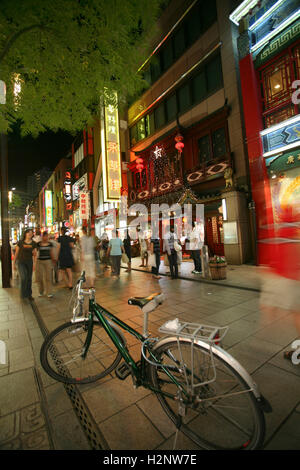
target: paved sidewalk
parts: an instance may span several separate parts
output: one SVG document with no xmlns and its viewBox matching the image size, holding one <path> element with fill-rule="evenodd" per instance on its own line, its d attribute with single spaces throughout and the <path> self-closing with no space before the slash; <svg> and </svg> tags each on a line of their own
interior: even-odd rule
<svg viewBox="0 0 300 470">
<path fill-rule="evenodd" d="M 206 279 L 200 274 L 193 274 L 194 266 L 194 262 L 190 259 L 185 259 L 179 267 L 179 277 L 183 279 L 190 279 L 194 281 L 197 281 L 212 285 L 230 286 L 233 287 L 255 290 L 260 290 L 261 281 L 260 280 L 261 270 L 259 267 L 252 265 L 227 265 L 227 278 L 222 280 L 216 280 Z M 151 268 L 141 268 L 141 258 L 132 258 L 132 267 L 134 270 L 138 270 L 146 272 L 151 272 Z M 165 267 L 162 259 L 159 271 L 161 275 L 166 275 L 169 271 L 169 267 Z M 123 267 L 127 265 L 123 265 Z"/>
<path fill-rule="evenodd" d="M 93 384 L 75 387 L 71 392 L 48 377 L 41 368 L 39 361 L 39 349 L 43 339 L 41 327 L 30 304 L 24 304 L 19 301 L 17 289 L 0 289 L 0 338 L 7 342 L 8 354 L 8 365 L 0 365 L 0 449 L 24 448 L 39 449 L 81 449 L 96 448 L 100 441 L 102 448 L 117 449 L 173 449 L 175 429 L 153 394 L 141 388 L 134 390 L 130 376 L 123 382 L 117 379 L 114 373 Z M 233 356 L 245 366 L 273 407 L 273 413 L 266 415 L 267 431 L 264 449 L 300 449 L 300 367 L 293 366 L 282 358 L 282 353 L 297 337 L 291 316 L 280 314 L 274 318 L 263 317 L 258 309 L 259 293 L 210 284 L 179 280 L 173 281 L 164 276 L 158 281 L 140 271 L 133 271 L 129 274 L 122 271 L 120 280 L 113 280 L 108 271 L 96 282 L 98 302 L 136 328 L 142 328 L 142 316 L 139 308 L 129 306 L 127 301 L 130 296 L 136 295 L 143 296 L 155 292 L 164 291 L 167 301 L 150 315 L 150 331 L 157 336 L 160 324 L 174 317 L 188 321 L 231 326 L 223 344 Z M 69 291 L 61 287 L 55 288 L 55 296 L 51 299 L 37 297 L 36 285 L 34 291 L 34 308 L 47 330 L 51 331 L 71 316 L 68 310 Z M 194 450 L 194 446 L 180 432 L 177 449 Z M 138 358 L 140 354 L 140 347 L 136 340 L 127 336 L 133 357 Z"/>
</svg>

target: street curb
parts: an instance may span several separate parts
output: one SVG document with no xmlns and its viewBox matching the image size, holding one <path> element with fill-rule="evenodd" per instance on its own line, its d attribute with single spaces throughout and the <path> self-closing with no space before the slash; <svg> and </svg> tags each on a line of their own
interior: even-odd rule
<svg viewBox="0 0 300 470">
<path fill-rule="evenodd" d="M 178 279 L 194 282 L 202 283 L 210 285 L 219 286 L 237 289 L 255 292 L 260 293 L 260 289 L 248 287 L 239 286 L 235 285 L 230 285 L 222 283 L 223 282 L 218 283 L 204 279 L 195 279 L 186 277 L 178 276 Z M 135 268 L 131 268 L 131 272 L 132 271 L 144 272 L 142 273 L 153 275 L 151 271 L 146 271 L 139 269 Z M 170 277 L 168 274 L 160 273 L 159 272 L 159 276 Z M 121 269 L 127 269 L 126 267 L 121 266 Z"/>
<path fill-rule="evenodd" d="M 82 428 L 82 430 L 92 450 L 109 450 L 109 447 L 87 406 L 77 386 L 73 384 L 66 384 L 62 383 L 69 398 L 72 403 L 73 409 Z M 45 338 L 49 332 L 45 325 L 39 310 L 35 302 L 34 301 L 30 301 L 31 306 L 34 313 L 43 336 Z"/>
</svg>

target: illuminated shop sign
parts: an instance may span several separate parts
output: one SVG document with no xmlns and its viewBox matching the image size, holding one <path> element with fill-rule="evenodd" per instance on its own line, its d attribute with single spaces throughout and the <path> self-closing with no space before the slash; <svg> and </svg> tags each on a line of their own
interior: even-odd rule
<svg viewBox="0 0 300 470">
<path fill-rule="evenodd" d="M 252 31 L 250 36 L 251 40 L 251 52 L 253 52 L 260 48 L 267 43 L 274 37 L 282 31 L 292 23 L 299 18 L 300 12 L 298 0 L 291 0 L 290 2 L 286 1 L 277 9 L 272 14 L 267 16 L 265 20 L 261 23 Z"/>
<path fill-rule="evenodd" d="M 262 140 L 264 152 L 263 156 L 268 157 L 300 146 L 300 114 L 294 117 L 281 123 L 264 130 L 260 133 Z"/>
<path fill-rule="evenodd" d="M 64 198 L 67 203 L 70 203 L 72 199 L 71 192 L 71 174 L 70 172 L 66 172 L 65 176 L 64 187 Z"/>
<path fill-rule="evenodd" d="M 83 176 L 73 184 L 72 190 L 73 196 L 73 200 L 77 200 L 79 197 L 80 192 L 86 192 L 88 189 L 88 184 L 87 173 Z"/>
<path fill-rule="evenodd" d="M 52 195 L 52 191 L 48 190 L 46 190 L 45 193 L 45 224 L 48 228 L 48 226 L 52 226 L 53 222 L 53 208 Z"/>
<path fill-rule="evenodd" d="M 89 219 L 90 207 L 89 197 L 89 193 L 87 192 L 81 192 L 79 196 L 80 205 L 79 214 L 80 219 Z"/>
<path fill-rule="evenodd" d="M 103 183 L 104 191 L 104 202 L 119 202 L 121 195 L 121 167 L 120 150 L 119 131 L 118 108 L 111 105 L 104 107 L 102 111 L 101 130 L 102 158 Z M 115 93 L 116 103 L 117 101 L 117 96 Z"/>
<path fill-rule="evenodd" d="M 248 22 L 249 37 L 251 52 L 254 52 L 266 45 L 269 41 L 298 19 L 300 15 L 299 0 L 268 0 L 258 1 L 244 0 L 234 11 L 229 17 L 232 22 L 238 25 L 241 19 L 245 18 Z M 253 9 L 254 14 L 251 13 Z"/>
</svg>

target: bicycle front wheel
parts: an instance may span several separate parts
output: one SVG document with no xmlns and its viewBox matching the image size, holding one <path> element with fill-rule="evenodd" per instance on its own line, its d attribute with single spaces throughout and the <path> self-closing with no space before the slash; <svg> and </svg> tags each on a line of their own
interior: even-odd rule
<svg viewBox="0 0 300 470">
<path fill-rule="evenodd" d="M 88 319 L 77 323 L 68 322 L 62 325 L 49 334 L 46 338 L 41 348 L 40 355 L 41 364 L 46 372 L 54 379 L 64 383 L 73 384 L 84 384 L 93 382 L 107 375 L 117 366 L 121 359 L 121 355 L 99 322 L 93 321 L 93 334 L 90 346 L 87 354 L 85 358 L 82 357 L 82 352 L 88 332 Z M 122 338 L 117 331 L 113 328 L 122 343 Z"/>
<path fill-rule="evenodd" d="M 260 448 L 264 440 L 265 426 L 264 415 L 255 398 L 254 394 L 239 373 L 215 351 L 213 355 L 214 368 L 209 351 L 199 344 L 192 345 L 191 341 L 182 339 L 178 341 L 171 341 L 162 345 L 155 350 L 155 356 L 177 380 L 178 385 L 174 384 L 161 367 L 151 366 L 150 375 L 153 386 L 162 393 L 155 393 L 163 408 L 171 420 L 177 425 L 181 421 L 181 431 L 202 449 L 216 449 L 247 450 Z M 176 396 L 175 400 L 166 396 L 164 392 Z M 187 396 L 180 389 L 187 391 Z M 205 382 L 210 382 L 203 385 L 196 386 Z"/>
</svg>

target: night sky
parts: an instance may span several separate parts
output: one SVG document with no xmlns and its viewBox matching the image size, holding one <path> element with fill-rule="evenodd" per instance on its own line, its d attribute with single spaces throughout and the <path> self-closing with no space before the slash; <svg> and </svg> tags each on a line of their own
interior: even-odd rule
<svg viewBox="0 0 300 470">
<path fill-rule="evenodd" d="M 8 134 L 8 171 L 9 187 L 16 187 L 17 190 L 26 191 L 27 187 L 27 177 L 43 167 L 47 167 L 51 170 L 53 170 L 61 158 L 65 157 L 71 150 L 71 145 L 74 140 L 74 136 L 62 131 L 57 133 L 49 132 L 39 135 L 36 139 L 29 137 L 22 138 L 17 128 L 13 133 Z"/>
</svg>

